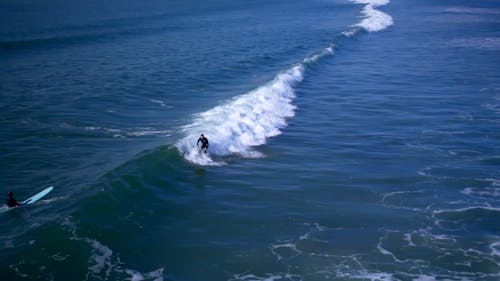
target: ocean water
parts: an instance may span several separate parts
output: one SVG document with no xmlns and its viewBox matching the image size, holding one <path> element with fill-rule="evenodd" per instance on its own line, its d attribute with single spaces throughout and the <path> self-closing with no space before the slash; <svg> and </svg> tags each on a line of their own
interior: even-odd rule
<svg viewBox="0 0 500 281">
<path fill-rule="evenodd" d="M 0 267 L 3 280 L 170 280 L 174 281 L 341 280 L 500 280 L 500 5 L 499 1 L 429 0 L 191 1 L 58 1 L 0 1 L 0 192 L 12 191 L 20 201 L 53 184 L 56 189 L 36 204 L 0 213 Z M 199 153 L 195 142 L 202 132 L 210 141 L 209 154 Z"/>
</svg>

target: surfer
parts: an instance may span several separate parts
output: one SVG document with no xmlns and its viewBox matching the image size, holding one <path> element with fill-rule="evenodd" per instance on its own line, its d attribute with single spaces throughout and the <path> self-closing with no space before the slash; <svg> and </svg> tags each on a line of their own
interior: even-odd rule
<svg viewBox="0 0 500 281">
<path fill-rule="evenodd" d="M 201 146 L 201 150 L 205 149 L 205 153 L 207 153 L 207 152 L 209 145 L 208 139 L 202 134 L 201 135 L 197 142 L 197 146 L 199 146 L 200 141 L 202 145 Z"/>
<path fill-rule="evenodd" d="M 7 198 L 6 202 L 9 208 L 15 207 L 17 206 L 21 206 L 21 204 L 13 197 L 13 193 L 12 192 L 8 192 L 8 200 Z"/>
</svg>

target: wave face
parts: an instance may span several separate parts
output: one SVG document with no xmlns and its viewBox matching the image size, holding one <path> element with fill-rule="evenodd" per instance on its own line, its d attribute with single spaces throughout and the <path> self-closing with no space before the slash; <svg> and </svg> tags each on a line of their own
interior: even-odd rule
<svg viewBox="0 0 500 281">
<path fill-rule="evenodd" d="M 289 69 L 278 74 L 272 81 L 249 92 L 195 116 L 194 121 L 183 128 L 186 136 L 177 142 L 176 146 L 187 161 L 202 165 L 222 165 L 222 162 L 214 161 L 210 155 L 222 156 L 233 154 L 253 158 L 263 156 L 259 152 L 252 150 L 253 147 L 265 144 L 267 138 L 281 134 L 281 129 L 287 126 L 287 118 L 293 117 L 296 107 L 292 104 L 295 97 L 295 88 L 304 78 L 306 66 L 315 63 L 320 59 L 334 53 L 335 43 L 332 44 L 316 54 L 303 59 L 302 63 L 298 63 Z M 392 16 L 375 9 L 375 7 L 387 4 L 389 0 L 355 0 L 351 2 L 365 5 L 361 13 L 363 20 L 342 33 L 342 36 L 350 37 L 359 32 L 360 28 L 370 32 L 375 32 L 383 30 L 393 24 Z M 196 143 L 198 138 L 203 132 L 210 140 L 210 154 L 201 153 Z"/>
</svg>

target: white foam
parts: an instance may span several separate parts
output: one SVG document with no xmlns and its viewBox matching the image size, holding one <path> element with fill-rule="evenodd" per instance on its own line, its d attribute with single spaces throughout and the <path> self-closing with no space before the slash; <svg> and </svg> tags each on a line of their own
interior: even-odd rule
<svg viewBox="0 0 500 281">
<path fill-rule="evenodd" d="M 412 280 L 414 281 L 435 281 L 436 279 L 436 277 L 435 276 L 425 275 L 421 275 L 416 278 Z"/>
<path fill-rule="evenodd" d="M 238 274 L 232 275 L 234 276 L 228 280 L 232 281 L 236 280 L 245 281 L 264 281 L 285 280 L 303 280 L 302 276 L 300 276 L 288 273 L 279 273 L 273 274 L 269 273 L 264 275 L 265 276 L 259 276 L 255 274 L 247 273 L 243 273 L 245 274 Z"/>
<path fill-rule="evenodd" d="M 352 2 L 362 4 L 376 6 L 380 6 L 388 4 L 391 1 L 387 0 L 352 0 Z"/>
<path fill-rule="evenodd" d="M 494 256 L 500 257 L 500 241 L 497 241 L 493 243 L 488 247 L 491 249 L 491 255 Z"/>
<path fill-rule="evenodd" d="M 165 102 L 160 100 L 150 99 L 151 102 L 159 105 L 162 107 L 165 107 L 166 106 Z"/>
<path fill-rule="evenodd" d="M 315 234 L 314 233 L 323 231 L 328 230 L 328 228 L 320 225 L 319 223 L 312 223 L 314 224 L 309 223 L 305 223 L 305 225 L 310 226 L 312 225 L 313 227 L 312 229 L 301 235 L 299 239 L 302 240 L 304 240 L 309 239 L 311 234 Z M 337 228 L 337 230 L 341 229 L 342 228 Z"/>
<path fill-rule="evenodd" d="M 330 46 L 324 49 L 320 52 L 310 57 L 304 59 L 303 62 L 303 63 L 307 64 L 316 62 L 320 59 L 326 56 L 333 55 L 334 53 L 335 48 L 335 44 L 331 44 Z"/>
<path fill-rule="evenodd" d="M 153 280 L 154 281 L 162 281 L 163 279 L 163 268 L 160 268 L 160 269 L 150 272 L 146 274 L 141 274 L 141 273 L 134 270 L 127 269 L 125 272 L 130 275 L 130 278 L 127 280 L 134 281 Z"/>
<path fill-rule="evenodd" d="M 378 250 L 381 254 L 390 256 L 394 259 L 393 260 L 399 263 L 403 263 L 407 261 L 408 260 L 401 260 L 396 257 L 396 255 L 391 252 L 383 247 L 382 245 L 383 241 L 387 239 L 388 237 L 389 231 L 385 233 L 386 234 L 382 237 L 380 237 L 377 247 Z"/>
<path fill-rule="evenodd" d="M 494 187 L 475 188 L 469 187 L 462 190 L 461 193 L 462 193 L 473 198 L 480 199 L 496 199 L 498 200 L 500 196 L 500 188 L 495 186 L 497 184 L 493 183 Z"/>
<path fill-rule="evenodd" d="M 62 224 L 70 234 L 70 240 L 79 241 L 83 241 L 91 247 L 91 255 L 88 260 L 89 264 L 86 280 L 92 279 L 109 280 L 116 280 L 115 276 L 117 275 L 121 276 L 125 273 L 131 275 L 128 280 L 139 281 L 145 280 L 162 281 L 164 280 L 163 275 L 165 269 L 161 268 L 144 274 L 132 269 L 124 268 L 124 263 L 120 261 L 120 258 L 107 246 L 97 240 L 86 237 L 80 237 L 77 233 L 76 225 L 72 222 L 70 218 L 66 218 Z M 56 261 L 63 261 L 69 257 L 57 254 L 52 256 L 52 259 Z"/>
<path fill-rule="evenodd" d="M 95 264 L 91 266 L 90 265 L 89 270 L 93 273 L 98 274 L 107 266 L 106 276 L 109 276 L 111 268 L 112 268 L 111 257 L 113 253 L 111 249 L 97 241 L 98 240 L 84 239 L 92 246 L 92 254 L 89 261 Z"/>
<path fill-rule="evenodd" d="M 358 279 L 374 281 L 386 281 L 395 280 L 394 278 L 393 280 L 393 275 L 389 273 L 379 272 L 369 272 L 365 270 L 362 270 L 356 274 L 350 275 L 348 275 L 349 279 L 355 278 Z"/>
<path fill-rule="evenodd" d="M 342 32 L 343 35 L 347 37 L 350 37 L 356 34 L 357 33 L 357 29 L 353 28 L 351 28 L 347 30 Z"/>
<path fill-rule="evenodd" d="M 210 142 L 209 151 L 211 155 L 222 156 L 232 154 L 236 154 L 246 157 L 262 157 L 258 152 L 252 151 L 252 147 L 265 144 L 267 138 L 281 134 L 280 129 L 286 126 L 286 119 L 294 116 L 295 106 L 291 103 L 295 97 L 294 86 L 304 78 L 304 66 L 299 64 L 279 74 L 269 83 L 245 94 L 237 97 L 230 101 L 215 107 L 198 115 L 192 124 L 185 127 L 186 137 L 180 140 L 176 145 L 179 150 L 188 161 L 203 165 L 213 165 L 222 164 L 212 160 L 208 155 L 199 152 L 196 143 L 200 134 L 204 133 Z"/>
<path fill-rule="evenodd" d="M 282 244 L 274 245 L 271 246 L 271 250 L 272 254 L 276 256 L 278 260 L 287 259 L 285 260 L 290 259 L 295 257 L 301 254 L 303 252 L 296 248 L 297 247 L 295 243 L 286 243 Z"/>
<path fill-rule="evenodd" d="M 62 255 L 61 253 L 57 253 L 49 257 L 52 259 L 56 261 L 60 261 L 59 262 L 66 260 L 69 257 L 71 256 L 69 254 L 65 255 Z"/>
<path fill-rule="evenodd" d="M 376 32 L 385 29 L 389 26 L 393 24 L 393 18 L 389 15 L 379 10 L 375 9 L 375 7 L 388 4 L 391 1 L 387 0 L 351 0 L 352 2 L 360 4 L 366 4 L 362 11 L 363 16 L 363 20 L 354 26 L 361 27 L 370 32 Z M 355 32 L 350 30 L 350 33 L 345 33 L 346 36 L 350 36 Z"/>
<path fill-rule="evenodd" d="M 453 213 L 466 212 L 476 210 L 486 210 L 491 211 L 500 212 L 500 207 L 484 206 L 470 206 L 472 207 L 467 207 L 463 208 L 453 209 L 437 210 L 433 211 L 433 213 L 438 214 L 449 213 Z"/>
</svg>

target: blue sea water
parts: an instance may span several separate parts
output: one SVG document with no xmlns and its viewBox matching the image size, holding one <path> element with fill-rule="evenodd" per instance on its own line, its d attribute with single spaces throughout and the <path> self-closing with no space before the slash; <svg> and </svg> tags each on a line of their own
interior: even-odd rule
<svg viewBox="0 0 500 281">
<path fill-rule="evenodd" d="M 0 192 L 12 191 L 20 201 L 53 184 L 56 189 L 38 203 L 0 213 L 0 265 L 3 280 L 408 280 L 500 280 L 500 5 L 499 1 L 428 0 L 194 1 L 20 1 L 2 0 L 0 12 Z M 199 153 L 195 142 L 202 132 L 210 139 L 209 154 Z"/>
</svg>

